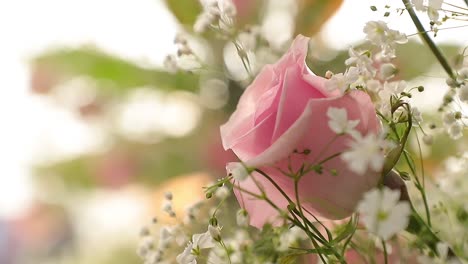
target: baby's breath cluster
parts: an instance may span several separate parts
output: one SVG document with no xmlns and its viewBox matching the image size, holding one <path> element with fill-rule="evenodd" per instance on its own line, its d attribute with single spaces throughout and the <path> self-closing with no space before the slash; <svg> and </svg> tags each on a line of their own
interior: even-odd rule
<svg viewBox="0 0 468 264">
<path fill-rule="evenodd" d="M 177 49 L 176 55 L 171 54 L 166 56 L 164 61 L 164 65 L 165 69 L 172 73 L 179 71 L 184 71 L 189 72 L 201 69 L 203 65 L 203 61 L 198 57 L 190 46 L 187 38 L 183 33 L 178 33 L 174 40 L 174 44 L 176 45 Z"/>
<path fill-rule="evenodd" d="M 440 0 L 412 0 L 411 3 L 416 10 L 421 12 L 426 13 L 430 21 L 430 27 L 433 32 L 435 37 L 439 31 L 439 27 L 447 21 L 451 20 L 458 21 L 466 21 L 468 14 L 467 10 L 464 6 L 459 6 L 448 1 Z"/>
<path fill-rule="evenodd" d="M 248 162 L 231 162 L 226 165 L 227 175 L 205 188 L 206 199 L 187 208 L 184 215 L 175 212 L 172 193 L 166 193 L 162 209 L 175 223 L 166 226 L 154 220 L 152 226 L 143 228 L 141 232 L 142 241 L 138 253 L 147 264 L 176 262 L 180 264 L 213 263 L 298 263 L 347 263 L 349 256 L 356 254 L 363 263 L 379 263 L 382 258 L 387 264 L 397 258 L 402 263 L 458 263 L 468 250 L 466 227 L 468 223 L 468 208 L 464 203 L 467 186 L 463 186 L 468 168 L 468 155 L 451 159 L 450 169 L 440 173 L 451 178 L 439 177 L 437 190 L 440 195 L 429 196 L 428 191 L 432 190 L 426 182 L 419 135 L 428 146 L 434 142 L 432 134 L 439 129 L 438 121 L 425 126 L 421 111 L 412 105 L 412 99 L 426 90 L 423 86 L 412 85 L 401 78 L 396 60 L 396 46 L 407 42 L 407 35 L 389 27 L 385 21 L 369 21 L 363 28 L 367 42 L 363 45 L 349 48 L 345 71 L 341 73 L 326 72 L 325 88 L 337 98 L 369 101 L 371 115 L 366 118 L 360 108 L 355 111 L 350 105 L 333 105 L 326 109 L 325 130 L 332 135 L 330 142 L 319 142 L 324 148 L 317 150 L 315 144 L 291 149 L 283 137 L 275 146 L 255 148 L 234 152 L 257 156 Z M 264 63 L 260 58 L 262 50 L 271 55 L 276 53 L 259 26 L 248 26 L 242 30 L 235 29 L 235 6 L 228 0 L 202 0 L 203 9 L 194 26 L 195 33 L 201 35 L 210 30 L 232 47 L 247 73 L 252 77 Z M 331 197 L 301 196 L 308 190 L 301 188 L 302 180 L 330 181 L 330 177 L 344 177 L 354 173 L 358 182 L 365 178 L 365 186 L 359 193 L 344 220 L 325 222 L 312 211 L 323 208 L 306 207 L 316 198 L 326 200 Z M 457 58 L 457 62 L 447 81 L 449 89 L 439 110 L 442 116 L 440 130 L 444 130 L 454 139 L 462 138 L 466 119 L 462 105 L 468 102 L 468 65 L 465 59 L 465 49 Z M 448 7 L 459 8 L 441 0 L 412 0 L 411 7 L 427 13 L 431 21 L 431 29 L 435 33 L 451 12 L 450 20 L 460 16 L 463 12 L 449 11 Z M 177 55 L 168 57 L 165 65 L 176 70 L 182 68 L 181 60 L 190 57 L 202 65 L 185 38 L 180 35 L 174 40 L 178 48 Z M 264 144 L 262 136 L 242 127 L 249 144 L 257 140 Z M 302 140 L 290 126 L 283 134 L 296 143 Z M 266 221 L 254 216 L 255 210 L 275 211 Z M 411 152 L 407 146 L 413 135 L 419 149 L 418 156 Z M 238 199 L 241 209 L 232 210 L 229 206 L 233 197 Z M 286 78 L 275 72 L 280 84 L 288 83 Z M 347 147 L 336 152 L 336 142 Z M 388 17 L 390 8 L 386 5 L 384 17 Z M 279 148 L 288 149 L 288 154 L 280 153 Z M 243 145 L 240 138 L 232 145 Z M 248 105 L 259 103 L 255 97 Z M 409 195 L 405 180 L 412 188 Z M 324 192 L 333 192 L 337 184 Z M 272 159 L 263 163 L 260 157 Z M 254 168 L 252 160 L 261 164 Z M 274 125 L 275 134 L 281 127 Z M 316 114 L 305 111 L 304 116 Z M 265 121 L 257 125 L 271 125 Z M 443 221 L 452 221 L 450 227 Z M 374 130 L 367 128 L 373 123 Z M 371 179 L 365 177 L 370 175 L 376 176 Z M 343 193 L 333 193 L 337 197 Z"/>
<path fill-rule="evenodd" d="M 452 139 L 460 139 L 463 135 L 463 131 L 467 126 L 466 119 L 467 121 L 467 116 L 464 109 L 465 109 L 468 103 L 468 61 L 466 61 L 465 56 L 466 49 L 459 55 L 460 59 L 458 67 L 456 70 L 456 77 L 454 78 L 449 77 L 446 82 L 450 88 L 443 98 L 443 102 L 439 110 L 442 115 L 442 121 L 445 130 Z"/>
<path fill-rule="evenodd" d="M 169 263 L 190 264 L 200 263 L 235 264 L 273 263 L 292 252 L 292 247 L 296 247 L 307 240 L 307 235 L 298 227 L 286 225 L 274 228 L 268 224 L 261 230 L 254 230 L 249 225 L 249 216 L 246 210 L 240 209 L 236 212 L 225 210 L 228 197 L 232 190 L 225 183 L 226 179 L 222 179 L 206 188 L 206 193 L 212 193 L 207 200 L 198 202 L 186 208 L 184 219 L 180 220 L 173 210 L 172 205 L 173 197 L 172 193 L 166 193 L 163 203 L 163 211 L 176 221 L 171 224 L 165 224 L 154 217 L 151 224 L 142 228 L 140 232 L 141 241 L 137 253 L 143 260 L 145 264 Z M 228 229 L 222 227 L 221 222 L 229 224 Z"/>
<path fill-rule="evenodd" d="M 194 25 L 194 31 L 197 33 L 202 33 L 210 28 L 216 31 L 222 36 L 227 36 L 231 35 L 234 29 L 234 25 L 236 13 L 236 9 L 234 5 L 231 0 L 200 0 L 203 7 L 203 11 L 198 17 Z"/>
</svg>

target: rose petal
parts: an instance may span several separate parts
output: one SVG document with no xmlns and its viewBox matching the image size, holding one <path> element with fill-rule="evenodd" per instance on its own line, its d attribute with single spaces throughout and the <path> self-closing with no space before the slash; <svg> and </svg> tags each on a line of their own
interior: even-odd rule
<svg viewBox="0 0 468 264">
<path fill-rule="evenodd" d="M 253 159 L 245 160 L 240 153 L 234 150 L 238 156 L 249 166 L 262 168 L 290 197 L 294 197 L 294 181 L 277 170 L 264 165 L 274 165 L 286 171 L 289 165 L 297 169 L 305 163 L 315 164 L 320 160 L 346 149 L 347 142 L 351 139 L 347 136 L 343 136 L 332 141 L 335 135 L 327 126 L 319 125 L 327 123 L 326 111 L 331 107 L 340 107 L 346 109 L 351 120 L 367 118 L 367 124 L 359 124 L 356 129 L 360 131 L 368 130 L 373 133 L 377 133 L 380 128 L 374 109 L 366 106 L 371 103 L 368 95 L 359 91 L 354 91 L 340 97 L 328 99 L 311 99 L 307 105 L 306 109 L 293 125 L 267 149 Z M 342 160 L 338 156 L 324 164 L 324 172 L 320 174 L 312 172 L 303 177 L 300 182 L 299 191 L 303 206 L 312 213 L 330 219 L 341 219 L 350 215 L 364 192 L 375 186 L 379 178 L 379 173 L 370 172 L 365 175 L 358 175 L 350 171 Z M 265 188 L 268 197 L 278 205 L 286 206 L 285 199 L 270 187 Z M 251 215 L 252 221 L 260 225 L 262 221 L 255 218 L 268 219 L 275 218 L 277 214 L 272 216 L 267 216 L 257 213 Z M 311 154 L 292 154 L 294 149 L 302 150 L 309 149 Z M 268 183 L 264 177 L 255 174 L 256 179 L 263 184 Z M 250 189 L 254 188 L 246 182 L 239 185 Z M 328 171 L 335 168 L 339 175 L 333 175 Z M 248 212 L 252 200 L 248 200 L 245 204 Z M 288 155 L 293 155 L 290 160 L 292 164 L 288 163 Z M 257 207 L 255 202 L 252 207 Z"/>
</svg>

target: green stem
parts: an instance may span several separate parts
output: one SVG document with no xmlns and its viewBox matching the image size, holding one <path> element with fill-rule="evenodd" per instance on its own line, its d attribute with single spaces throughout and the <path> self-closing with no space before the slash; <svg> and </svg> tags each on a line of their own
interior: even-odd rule
<svg viewBox="0 0 468 264">
<path fill-rule="evenodd" d="M 415 11 L 412 5 L 409 0 L 402 0 L 411 18 L 417 29 L 420 36 L 435 56 L 450 78 L 455 79 L 455 75 L 451 67 L 446 59 L 439 49 L 427 33 L 424 27 L 417 16 Z M 465 0 L 466 3 L 468 0 Z"/>
<path fill-rule="evenodd" d="M 384 256 L 384 263 L 387 264 L 388 264 L 388 255 L 387 248 L 385 240 L 382 239 L 382 244 Z"/>
</svg>

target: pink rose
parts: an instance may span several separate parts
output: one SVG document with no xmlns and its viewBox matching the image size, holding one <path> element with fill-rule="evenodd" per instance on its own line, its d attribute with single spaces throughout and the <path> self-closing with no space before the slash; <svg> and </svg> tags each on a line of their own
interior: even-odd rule
<svg viewBox="0 0 468 264">
<path fill-rule="evenodd" d="M 306 162 L 310 164 L 337 153 L 347 151 L 351 136 L 341 136 L 331 142 L 336 135 L 328 126 L 327 110 L 331 107 L 346 109 L 349 120 L 360 120 L 356 130 L 363 135 L 380 132 L 380 125 L 370 98 L 366 93 L 355 90 L 343 95 L 336 91 L 330 92 L 325 89 L 325 79 L 314 75 L 305 64 L 309 38 L 300 35 L 294 41 L 288 52 L 275 65 L 266 65 L 254 81 L 246 90 L 240 99 L 236 110 L 225 124 L 221 126 L 221 134 L 224 148 L 233 150 L 238 157 L 249 166 L 262 169 L 273 179 L 290 198 L 294 201 L 294 181 L 280 172 L 277 168 L 287 170 L 289 160 L 293 169 L 297 170 Z M 339 156 L 323 164 L 323 174 L 312 172 L 301 178 L 298 191 L 301 203 L 305 209 L 317 216 L 330 219 L 341 219 L 351 215 L 363 193 L 376 186 L 379 179 L 379 173 L 370 171 L 364 175 L 358 175 L 349 170 L 346 164 Z M 260 228 L 265 222 L 277 222 L 277 212 L 264 201 L 257 200 L 245 193 L 235 192 L 238 201 L 250 214 L 251 224 Z M 251 174 L 264 188 L 269 198 L 281 208 L 286 209 L 288 204 L 286 200 L 266 178 L 257 173 Z M 244 181 L 234 184 L 252 192 L 260 193 L 253 181 L 250 177 Z M 307 150 L 308 154 L 293 153 L 294 149 L 300 152 Z M 337 175 L 331 174 L 330 169 L 336 169 Z"/>
</svg>

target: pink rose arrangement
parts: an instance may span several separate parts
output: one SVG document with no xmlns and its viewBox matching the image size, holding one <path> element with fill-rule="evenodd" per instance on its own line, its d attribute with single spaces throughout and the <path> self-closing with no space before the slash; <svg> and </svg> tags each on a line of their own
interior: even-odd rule
<svg viewBox="0 0 468 264">
<path fill-rule="evenodd" d="M 259 169 L 269 176 L 286 195 L 295 201 L 295 183 L 293 178 L 284 174 L 289 170 L 297 171 L 306 164 L 317 164 L 323 159 L 334 156 L 322 164 L 319 169 L 308 173 L 301 178 L 297 191 L 301 206 L 307 212 L 323 219 L 342 219 L 350 216 L 364 193 L 377 185 L 381 173 L 370 169 L 362 175 L 356 173 L 349 169 L 348 165 L 339 155 L 348 150 L 352 136 L 345 134 L 338 136 L 329 126 L 328 109 L 333 108 L 345 109 L 349 120 L 358 120 L 354 129 L 363 136 L 380 133 L 381 127 L 372 102 L 365 92 L 354 90 L 344 93 L 325 89 L 327 79 L 314 75 L 306 65 L 309 38 L 300 35 L 293 42 L 288 52 L 275 65 L 266 65 L 241 97 L 236 110 L 225 124 L 221 126 L 221 134 L 224 148 L 232 150 L 247 167 Z M 233 189 L 240 204 L 250 214 L 250 224 L 259 228 L 267 222 L 279 224 L 278 211 L 263 200 L 257 199 L 239 190 L 245 190 L 252 193 L 260 194 L 260 188 L 265 192 L 267 197 L 280 208 L 286 210 L 288 201 L 269 180 L 258 172 L 254 172 L 246 179 L 233 184 L 239 188 Z"/>
</svg>

